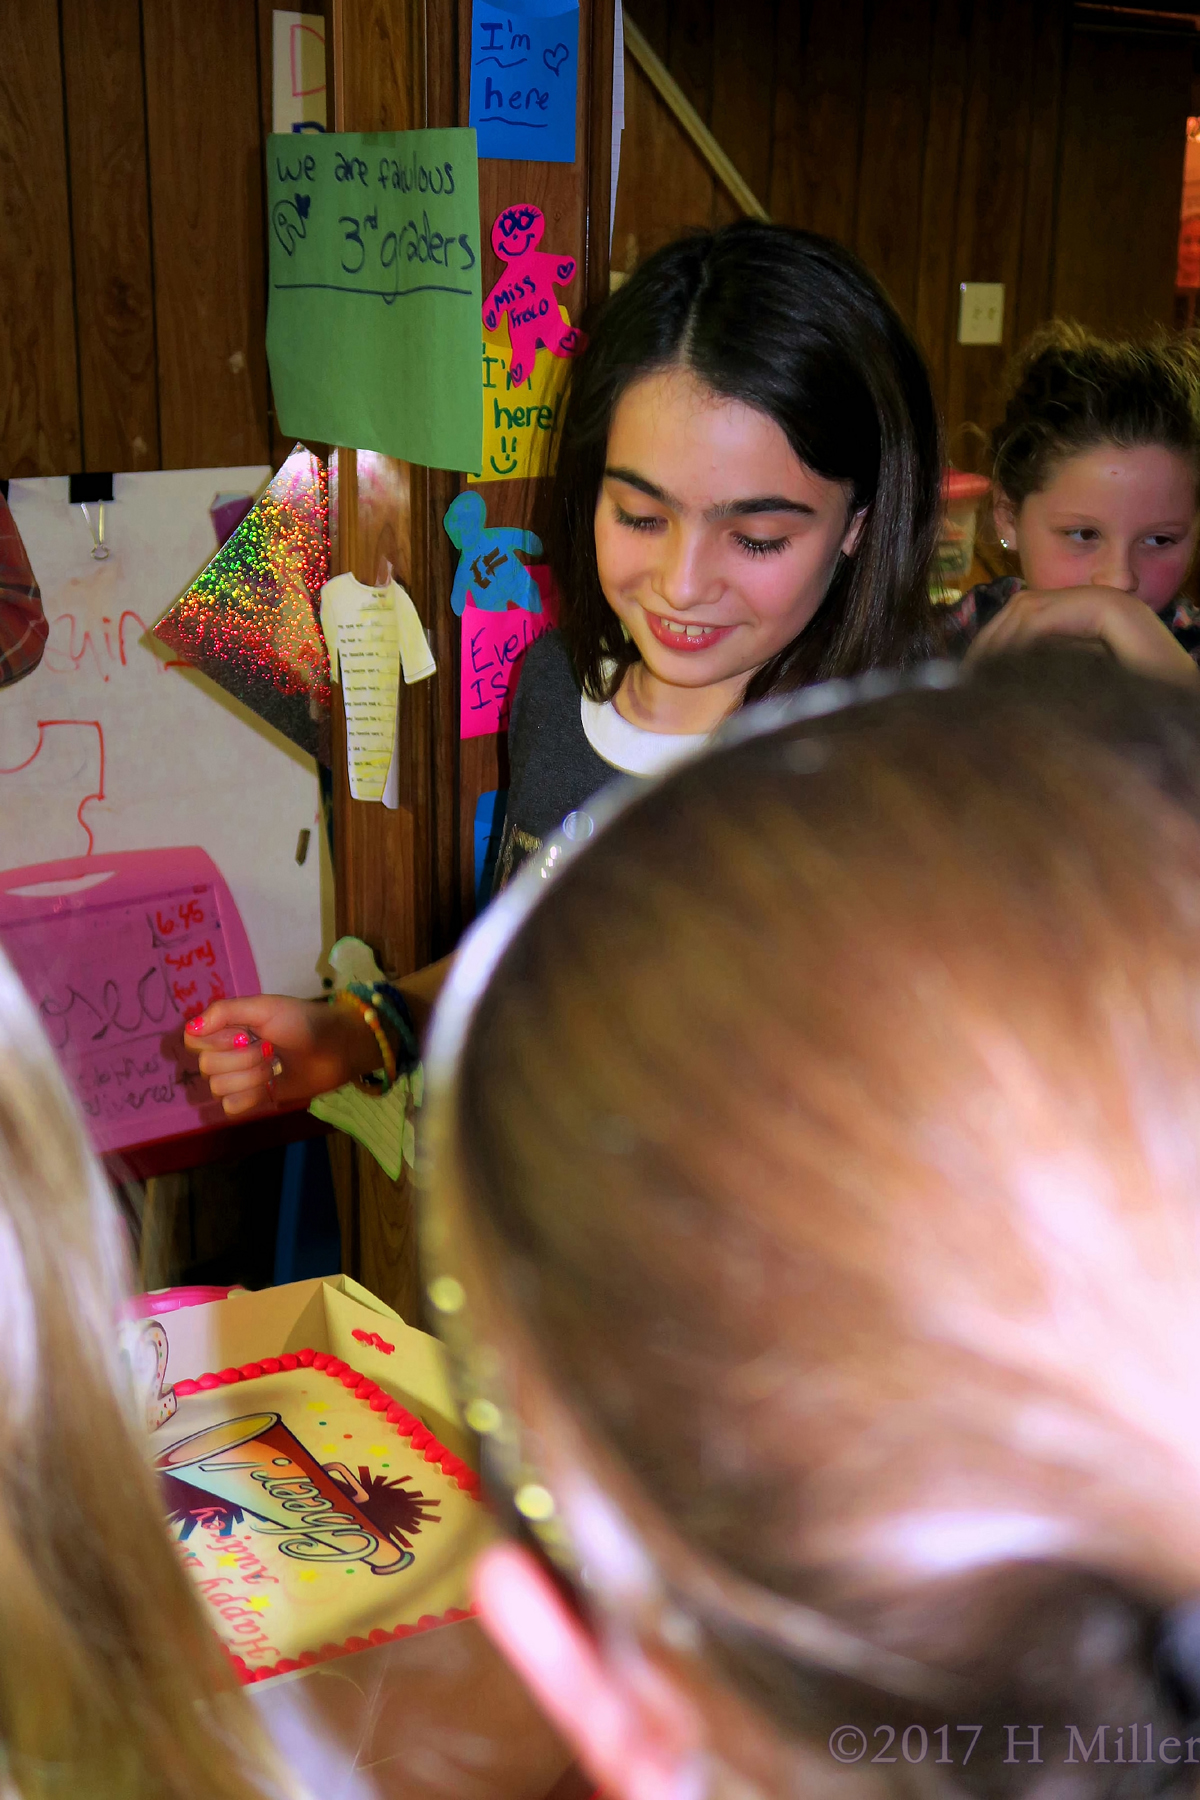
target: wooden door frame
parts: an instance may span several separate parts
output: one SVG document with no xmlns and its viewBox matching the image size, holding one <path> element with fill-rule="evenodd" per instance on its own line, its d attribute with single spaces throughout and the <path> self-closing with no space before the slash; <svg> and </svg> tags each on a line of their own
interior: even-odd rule
<svg viewBox="0 0 1200 1800">
<path fill-rule="evenodd" d="M 389 972 L 404 974 L 452 950 L 474 910 L 473 823 L 477 798 L 506 781 L 506 750 L 498 738 L 459 740 L 460 622 L 451 609 L 455 555 L 440 522 L 465 477 L 338 448 L 331 486 L 334 569 L 374 583 L 387 560 L 412 593 L 439 666 L 435 679 L 402 692 L 400 806 L 396 812 L 350 799 L 346 767 L 345 725 L 338 688 L 334 704 L 334 828 L 337 931 L 363 937 Z M 329 117 L 334 130 L 397 130 L 468 124 L 470 0 L 325 0 Z M 613 0 L 581 0 L 577 159 L 575 165 L 480 163 L 484 291 L 498 270 L 488 240 L 493 215 L 504 205 L 528 197 L 543 205 L 559 247 L 577 254 L 579 277 L 566 297 L 574 318 L 608 292 L 613 34 Z M 331 1141 L 347 1271 L 415 1323 L 421 1315 L 411 1183 L 390 1183 L 362 1148 L 339 1136 Z M 541 483 L 503 482 L 480 485 L 493 524 L 528 524 Z"/>
</svg>

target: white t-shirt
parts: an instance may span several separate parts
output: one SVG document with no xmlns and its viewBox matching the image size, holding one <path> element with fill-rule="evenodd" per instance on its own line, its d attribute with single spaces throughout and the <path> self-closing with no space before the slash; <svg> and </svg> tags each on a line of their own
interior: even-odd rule
<svg viewBox="0 0 1200 1800">
<path fill-rule="evenodd" d="M 645 777 L 659 776 L 699 751 L 707 741 L 708 734 L 670 734 L 653 732 L 632 724 L 621 715 L 613 702 L 600 703 L 583 694 L 580 701 L 581 723 L 589 744 L 604 761 L 622 772 Z"/>
</svg>

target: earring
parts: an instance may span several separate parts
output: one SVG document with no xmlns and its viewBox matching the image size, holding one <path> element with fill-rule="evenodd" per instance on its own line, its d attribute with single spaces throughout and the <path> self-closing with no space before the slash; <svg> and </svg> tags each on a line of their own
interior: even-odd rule
<svg viewBox="0 0 1200 1800">
<path fill-rule="evenodd" d="M 1005 549 L 1006 551 L 1010 549 L 1008 538 L 1001 536 L 1000 541 L 1001 547 Z"/>
</svg>

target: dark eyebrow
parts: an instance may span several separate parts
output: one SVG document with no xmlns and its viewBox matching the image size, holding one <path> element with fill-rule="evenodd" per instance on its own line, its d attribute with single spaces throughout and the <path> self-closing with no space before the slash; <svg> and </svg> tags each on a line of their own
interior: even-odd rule
<svg viewBox="0 0 1200 1800">
<path fill-rule="evenodd" d="M 785 513 L 814 517 L 815 509 L 810 505 L 778 495 L 768 495 L 724 502 L 708 511 L 704 516 L 710 520 L 739 516 Z M 604 477 L 619 481 L 676 510 L 681 510 L 680 503 L 662 489 L 630 469 L 607 466 Z"/>
<path fill-rule="evenodd" d="M 771 513 L 787 513 L 815 517 L 815 509 L 809 504 L 789 499 L 780 495 L 769 495 L 725 502 L 709 510 L 705 516 L 710 519 Z"/>
<path fill-rule="evenodd" d="M 662 489 L 630 469 L 618 467 L 605 467 L 605 479 L 613 479 L 630 486 L 643 493 L 648 497 L 671 507 L 675 510 L 680 510 L 680 504 Z"/>
</svg>

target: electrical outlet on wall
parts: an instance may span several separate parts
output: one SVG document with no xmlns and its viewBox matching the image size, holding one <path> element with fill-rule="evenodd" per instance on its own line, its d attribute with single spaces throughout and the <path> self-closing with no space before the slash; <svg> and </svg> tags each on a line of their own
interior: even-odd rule
<svg viewBox="0 0 1200 1800">
<path fill-rule="evenodd" d="M 960 306 L 958 330 L 958 343 L 966 345 L 999 345 L 1003 340 L 1003 327 L 1005 287 L 1003 283 L 961 282 L 960 287 Z"/>
</svg>

